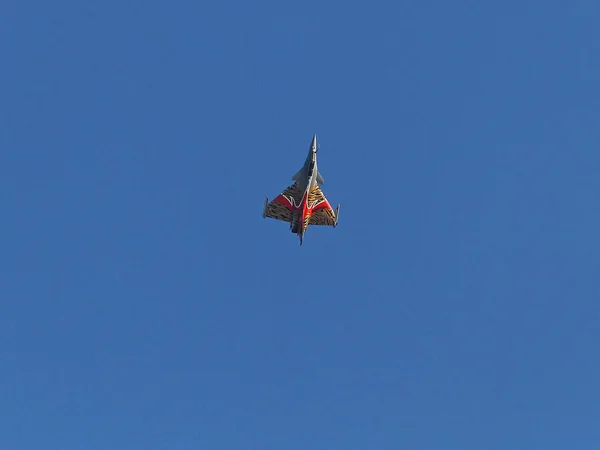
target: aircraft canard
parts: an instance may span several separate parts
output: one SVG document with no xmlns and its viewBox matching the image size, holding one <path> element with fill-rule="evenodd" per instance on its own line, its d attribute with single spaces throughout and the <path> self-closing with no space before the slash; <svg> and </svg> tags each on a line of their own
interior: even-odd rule
<svg viewBox="0 0 600 450">
<path fill-rule="evenodd" d="M 291 178 L 294 182 L 270 202 L 266 197 L 263 212 L 263 218 L 267 217 L 290 223 L 291 232 L 299 236 L 302 246 L 303 236 L 309 225 L 316 225 L 337 227 L 340 205 L 334 210 L 318 185 L 325 183 L 317 168 L 317 141 L 315 133 L 304 166 Z"/>
</svg>

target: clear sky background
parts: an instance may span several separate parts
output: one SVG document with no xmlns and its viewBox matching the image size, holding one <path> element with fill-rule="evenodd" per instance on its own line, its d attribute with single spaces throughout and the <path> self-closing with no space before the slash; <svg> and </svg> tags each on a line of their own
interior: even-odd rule
<svg viewBox="0 0 600 450">
<path fill-rule="evenodd" d="M 600 448 L 600 26 L 599 1 L 512 1 L 288 2 L 4 0 L 0 5 L 0 450 L 220 450 L 251 449 L 588 450 Z M 261 218 L 264 197 L 280 194 L 303 163 L 313 132 L 320 141 L 319 166 L 330 203 L 341 204 L 339 228 L 309 228 L 302 248 L 285 223 Z"/>
</svg>

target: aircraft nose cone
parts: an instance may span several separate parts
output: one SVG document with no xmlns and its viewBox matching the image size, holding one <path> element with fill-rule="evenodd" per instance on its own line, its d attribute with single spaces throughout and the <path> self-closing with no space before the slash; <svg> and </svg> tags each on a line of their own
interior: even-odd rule
<svg viewBox="0 0 600 450">
<path fill-rule="evenodd" d="M 311 149 L 315 151 L 317 150 L 317 141 L 316 132 L 313 137 L 311 145 Z"/>
</svg>

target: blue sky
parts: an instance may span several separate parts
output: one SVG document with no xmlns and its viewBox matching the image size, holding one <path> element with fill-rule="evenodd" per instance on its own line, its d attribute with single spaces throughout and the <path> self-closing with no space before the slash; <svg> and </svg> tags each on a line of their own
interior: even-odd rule
<svg viewBox="0 0 600 450">
<path fill-rule="evenodd" d="M 593 1 L 433 1 L 375 2 L 31 1 L 5 0 L 0 7 L 0 198 L 2 206 L 0 272 L 0 449 L 13 450 L 341 449 L 513 449 L 591 449 L 600 447 L 600 283 L 600 132 L 600 31 L 597 24 L 600 5 Z M 326 183 L 322 188 L 333 205 L 341 204 L 339 228 L 309 228 L 302 248 L 284 223 L 260 218 L 265 195 L 277 196 L 302 164 L 314 132 L 320 140 L 319 167 Z"/>
</svg>

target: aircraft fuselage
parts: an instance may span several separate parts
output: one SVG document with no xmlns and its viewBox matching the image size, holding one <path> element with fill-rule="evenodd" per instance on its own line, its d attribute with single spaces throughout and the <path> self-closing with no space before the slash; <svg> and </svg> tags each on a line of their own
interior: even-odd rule
<svg viewBox="0 0 600 450">
<path fill-rule="evenodd" d="M 292 232 L 298 235 L 302 244 L 303 235 L 306 230 L 310 216 L 311 208 L 308 202 L 311 189 L 318 184 L 317 151 L 317 140 L 315 134 L 311 143 L 307 157 L 303 167 L 294 178 L 297 182 L 303 194 L 301 204 L 296 206 L 296 212 L 294 215 L 294 220 L 289 224 Z"/>
</svg>

